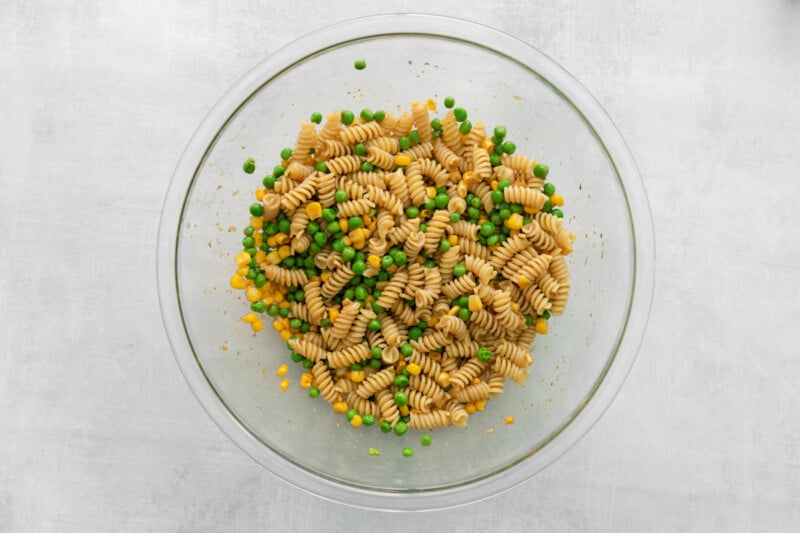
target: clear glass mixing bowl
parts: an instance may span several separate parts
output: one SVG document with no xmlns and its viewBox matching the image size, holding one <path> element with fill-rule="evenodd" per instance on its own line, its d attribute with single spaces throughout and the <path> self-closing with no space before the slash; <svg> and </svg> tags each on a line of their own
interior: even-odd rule
<svg viewBox="0 0 800 533">
<path fill-rule="evenodd" d="M 325 498 L 362 507 L 398 510 L 432 509 L 462 504 L 494 495 L 524 481 L 560 456 L 591 428 L 618 392 L 633 362 L 646 325 L 652 296 L 654 269 L 654 243 L 650 211 L 635 163 L 619 132 L 594 98 L 555 62 L 521 41 L 478 24 L 436 16 L 404 14 L 357 19 L 316 31 L 272 54 L 231 88 L 206 117 L 190 141 L 176 169 L 163 208 L 158 245 L 158 286 L 165 327 L 180 369 L 200 403 L 222 430 L 250 456 L 284 480 Z M 504 124 L 521 152 L 550 165 L 552 180 L 566 200 L 565 221 L 578 236 L 570 262 L 572 291 L 565 315 L 551 320 L 551 333 L 536 338 L 532 373 L 524 389 L 511 383 L 501 397 L 469 419 L 469 427 L 433 430 L 433 446 L 418 446 L 419 431 L 399 437 L 369 427 L 352 428 L 321 399 L 312 399 L 297 384 L 303 369 L 290 363 L 285 345 L 271 329 L 256 336 L 239 318 L 248 311 L 247 303 L 228 286 L 254 191 L 283 146 L 291 146 L 300 124 L 314 111 L 406 108 L 411 100 L 442 99 L 449 95 L 487 125 Z M 284 361 L 290 364 L 291 389 L 281 393 L 273 370 Z M 245 175 L 240 168 L 248 156 L 263 164 L 254 175 Z M 413 458 L 402 457 L 400 448 L 411 445 L 417 450 Z M 354 59 L 366 58 L 367 70 L 354 70 Z M 380 449 L 382 456 L 368 455 L 369 447 Z M 513 416 L 517 423 L 505 426 L 504 417 Z"/>
</svg>

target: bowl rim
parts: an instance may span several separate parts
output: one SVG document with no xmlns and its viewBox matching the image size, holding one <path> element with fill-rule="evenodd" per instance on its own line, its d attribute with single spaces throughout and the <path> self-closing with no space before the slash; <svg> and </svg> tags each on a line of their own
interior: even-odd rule
<svg viewBox="0 0 800 533">
<path fill-rule="evenodd" d="M 332 501 L 367 509 L 417 511 L 447 508 L 474 502 L 493 496 L 517 486 L 551 464 L 579 441 L 596 423 L 615 398 L 632 367 L 647 326 L 654 290 L 655 244 L 652 217 L 644 186 L 634 159 L 622 136 L 606 112 L 585 87 L 556 62 L 531 45 L 498 30 L 473 22 L 446 16 L 414 13 L 376 15 L 344 21 L 322 28 L 297 39 L 265 58 L 235 83 L 210 110 L 187 144 L 174 171 L 163 205 L 158 232 L 156 272 L 162 320 L 176 361 L 187 383 L 204 410 L 228 437 L 248 455 L 281 479 L 303 490 Z M 628 204 L 633 242 L 633 282 L 627 319 L 620 334 L 616 349 L 594 387 L 564 424 L 549 436 L 544 446 L 516 462 L 477 480 L 441 488 L 403 491 L 373 490 L 320 476 L 293 463 L 264 446 L 227 407 L 207 378 L 186 335 L 179 299 L 176 269 L 178 241 L 185 203 L 197 172 L 202 165 L 208 150 L 242 104 L 270 80 L 295 64 L 324 50 L 358 40 L 401 35 L 442 38 L 482 47 L 518 63 L 548 83 L 579 114 L 605 151 L 618 176 Z M 561 446 L 550 445 L 557 439 Z"/>
</svg>

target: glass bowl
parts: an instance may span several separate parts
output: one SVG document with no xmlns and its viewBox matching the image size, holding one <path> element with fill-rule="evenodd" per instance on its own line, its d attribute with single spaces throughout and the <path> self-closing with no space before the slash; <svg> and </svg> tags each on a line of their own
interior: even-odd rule
<svg viewBox="0 0 800 533">
<path fill-rule="evenodd" d="M 240 448 L 269 470 L 295 486 L 328 499 L 365 508 L 411 510 L 443 508 L 486 498 L 523 482 L 559 457 L 593 426 L 618 392 L 635 358 L 649 316 L 654 276 L 654 243 L 651 217 L 641 178 L 623 138 L 593 96 L 555 62 L 520 40 L 477 24 L 438 16 L 402 14 L 357 19 L 315 31 L 272 54 L 234 85 L 208 114 L 190 141 L 176 169 L 164 203 L 158 238 L 158 289 L 165 327 L 180 370 L 207 413 Z M 504 124 L 520 152 L 550 165 L 550 178 L 566 200 L 565 221 L 578 237 L 569 261 L 572 288 L 565 315 L 551 320 L 550 334 L 536 337 L 533 370 L 524 388 L 508 383 L 505 393 L 469 418 L 469 427 L 432 430 L 433 445 L 420 447 L 418 430 L 399 437 L 372 427 L 353 428 L 322 399 L 312 399 L 298 384 L 303 368 L 291 364 L 284 342 L 269 327 L 256 336 L 239 318 L 249 311 L 246 301 L 228 285 L 255 190 L 283 147 L 292 145 L 300 124 L 315 111 L 408 108 L 410 100 L 442 100 L 449 95 L 487 125 Z M 288 362 L 291 388 L 281 392 L 275 368 Z M 241 165 L 248 156 L 257 160 L 257 174 L 243 174 Z M 411 459 L 400 454 L 405 445 L 417 450 Z M 354 70 L 355 59 L 366 59 L 366 70 Z M 369 455 L 368 448 L 380 449 L 381 456 Z M 507 416 L 514 416 L 515 424 L 504 424 Z"/>
</svg>

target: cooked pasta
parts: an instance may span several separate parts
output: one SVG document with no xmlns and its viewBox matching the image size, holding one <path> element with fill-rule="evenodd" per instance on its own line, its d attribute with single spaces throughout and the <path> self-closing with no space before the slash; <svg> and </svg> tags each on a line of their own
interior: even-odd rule
<svg viewBox="0 0 800 533">
<path fill-rule="evenodd" d="M 466 129 L 464 109 L 450 109 L 440 121 L 432 121 L 430 102 L 414 101 L 408 111 L 374 120 L 345 111 L 331 113 L 320 127 L 318 118 L 301 124 L 295 143 L 282 151 L 280 164 L 256 194 L 259 202 L 250 206 L 251 216 L 231 286 L 242 290 L 252 312 L 242 318 L 256 333 L 264 328 L 262 317 L 267 314 L 296 359 L 305 361 L 310 396 L 322 396 L 338 412 L 346 412 L 353 425 L 380 423 L 400 434 L 403 428 L 465 427 L 471 414 L 505 391 L 507 380 L 524 385 L 532 364 L 531 345 L 537 335 L 548 333 L 548 319 L 564 313 L 571 285 L 567 258 L 577 237 L 565 227 L 562 210 L 563 199 L 547 179 L 548 168 L 506 144 L 504 127 L 491 133 L 478 119 Z"/>
</svg>

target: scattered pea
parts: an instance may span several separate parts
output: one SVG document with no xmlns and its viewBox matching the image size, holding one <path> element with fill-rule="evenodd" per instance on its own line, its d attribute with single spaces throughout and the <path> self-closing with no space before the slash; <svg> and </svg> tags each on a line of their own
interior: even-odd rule
<svg viewBox="0 0 800 533">
<path fill-rule="evenodd" d="M 449 109 L 453 107 L 455 103 L 455 99 L 451 96 L 449 96 L 444 99 L 444 103 L 445 107 Z"/>
<path fill-rule="evenodd" d="M 320 394 L 320 391 L 318 387 L 313 386 L 309 388 L 308 393 L 309 397 L 313 398 L 317 398 Z"/>
<path fill-rule="evenodd" d="M 458 107 L 453 110 L 453 112 L 455 117 L 457 121 L 462 122 L 467 119 L 467 112 L 464 108 Z"/>
<path fill-rule="evenodd" d="M 459 128 L 460 133 L 464 135 L 466 135 L 471 131 L 472 127 L 472 123 L 468 120 L 464 120 L 461 124 Z"/>
<path fill-rule="evenodd" d="M 388 433 L 392 431 L 392 427 L 390 423 L 385 420 L 380 422 L 380 428 L 383 433 Z"/>
<path fill-rule="evenodd" d="M 535 176 L 541 178 L 546 178 L 549 173 L 549 168 L 547 165 L 539 163 L 540 164 L 536 164 L 533 170 Z"/>
<path fill-rule="evenodd" d="M 347 110 L 342 112 L 341 117 L 342 123 L 345 125 L 351 125 L 353 122 L 355 117 L 352 111 Z"/>
<path fill-rule="evenodd" d="M 408 429 L 407 424 L 401 420 L 396 423 L 394 428 L 394 432 L 397 436 L 401 436 L 407 433 Z"/>
<path fill-rule="evenodd" d="M 426 434 L 420 437 L 420 444 L 423 446 L 429 446 L 432 442 L 432 438 L 430 435 Z"/>
<path fill-rule="evenodd" d="M 385 118 L 386 115 L 384 110 L 376 110 L 373 115 L 373 119 L 377 122 L 382 122 Z"/>
<path fill-rule="evenodd" d="M 310 117 L 310 121 L 313 123 L 320 124 L 323 118 L 321 113 L 317 112 L 313 112 Z"/>
<path fill-rule="evenodd" d="M 412 447 L 404 447 L 402 450 L 402 455 L 406 457 L 412 457 L 414 453 L 414 451 Z"/>
<path fill-rule="evenodd" d="M 543 191 L 545 195 L 550 196 L 552 196 L 556 191 L 556 190 L 555 186 L 551 183 L 545 183 L 543 187 Z"/>
<path fill-rule="evenodd" d="M 292 154 L 293 153 L 291 148 L 287 147 L 281 151 L 280 156 L 282 160 L 287 161 L 291 158 Z"/>
<path fill-rule="evenodd" d="M 255 162 L 253 158 L 248 158 L 243 164 L 243 171 L 248 174 L 252 174 L 255 170 Z"/>
<path fill-rule="evenodd" d="M 363 59 L 358 59 L 354 61 L 354 66 L 356 70 L 362 70 L 366 68 L 366 61 Z"/>
</svg>

